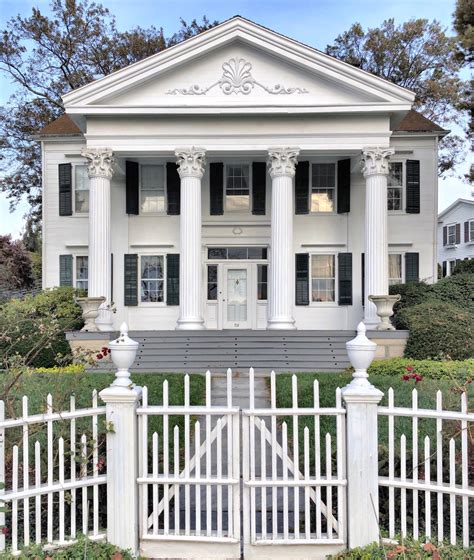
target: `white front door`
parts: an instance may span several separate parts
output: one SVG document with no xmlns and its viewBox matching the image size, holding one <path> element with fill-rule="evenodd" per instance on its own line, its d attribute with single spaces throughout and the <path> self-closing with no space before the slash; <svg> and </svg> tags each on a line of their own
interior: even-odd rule
<svg viewBox="0 0 474 560">
<path fill-rule="evenodd" d="M 250 289 L 250 265 L 239 264 L 227 264 L 223 266 L 224 277 L 222 298 L 223 310 L 223 328 L 228 329 L 246 329 L 251 328 L 251 314 L 249 304 L 251 290 Z"/>
</svg>

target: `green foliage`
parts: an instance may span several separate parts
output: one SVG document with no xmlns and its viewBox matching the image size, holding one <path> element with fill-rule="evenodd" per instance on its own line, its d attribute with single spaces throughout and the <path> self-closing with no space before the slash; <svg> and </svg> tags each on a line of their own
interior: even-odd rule
<svg viewBox="0 0 474 560">
<path fill-rule="evenodd" d="M 62 560 L 83 560 L 87 559 L 102 560 L 132 560 L 135 558 L 130 551 L 122 550 L 115 546 L 106 542 L 100 541 L 93 541 L 80 535 L 76 543 L 69 546 L 47 550 L 43 550 L 41 545 L 35 545 L 22 549 L 20 555 L 14 555 L 9 552 L 0 553 L 0 560 L 43 560 L 47 559 Z"/>
<path fill-rule="evenodd" d="M 458 263 L 456 265 L 452 274 L 454 276 L 458 275 L 459 274 L 474 274 L 474 258 L 470 259 L 465 259 Z"/>
<path fill-rule="evenodd" d="M 0 235 L 0 287 L 10 289 L 27 289 L 32 287 L 34 280 L 33 276 L 31 258 L 24 244 L 21 240 L 13 240 L 11 235 Z"/>
<path fill-rule="evenodd" d="M 413 283 L 399 284 L 390 286 L 389 291 L 390 294 L 401 294 L 401 300 L 394 305 L 394 314 L 392 321 L 397 329 L 406 329 L 407 327 L 399 317 L 399 312 L 406 307 L 410 307 L 429 300 L 432 296 L 432 286 L 424 282 L 411 282 Z"/>
<path fill-rule="evenodd" d="M 83 325 L 81 308 L 74 301 L 75 291 L 71 288 L 63 287 L 44 291 L 35 296 L 29 295 L 22 299 L 11 300 L 0 307 L 0 352 L 3 362 L 3 367 L 7 367 L 6 362 L 16 355 L 21 357 L 24 365 L 32 367 L 55 367 L 59 358 L 72 359 L 69 345 L 65 338 L 64 331 L 78 329 Z"/>
<path fill-rule="evenodd" d="M 452 360 L 446 361 L 422 360 L 418 360 L 407 358 L 393 358 L 384 360 L 377 360 L 372 363 L 368 370 L 369 376 L 392 376 L 400 378 L 406 373 L 406 368 L 412 366 L 414 371 L 425 378 L 436 379 L 455 380 L 461 383 L 470 379 L 474 379 L 474 359 L 459 361 Z"/>
<path fill-rule="evenodd" d="M 473 311 L 442 301 L 430 300 L 412 307 L 403 309 L 398 315 L 399 323 L 406 325 L 410 332 L 405 351 L 405 357 L 417 359 L 454 360 L 464 360 L 474 356 L 474 315 Z"/>
<path fill-rule="evenodd" d="M 43 373 L 64 374 L 69 374 L 67 373 L 74 374 L 83 373 L 85 370 L 85 366 L 82 364 L 71 364 L 63 366 L 45 367 L 41 367 L 35 368 L 35 373 Z"/>
<path fill-rule="evenodd" d="M 459 273 L 442 279 L 436 283 L 432 285 L 432 290 L 433 298 L 440 301 L 444 301 L 458 306 L 465 309 L 469 309 L 474 313 L 474 274 L 470 273 Z"/>
<path fill-rule="evenodd" d="M 425 543 L 408 540 L 400 541 L 404 544 L 388 544 L 380 545 L 377 543 L 361 548 L 345 551 L 338 554 L 329 556 L 327 560 L 387 560 L 388 558 L 392 560 L 422 560 L 427 559 L 450 560 L 466 560 L 474 557 L 474 547 L 465 550 L 462 546 L 455 546 L 447 544 L 436 546 L 430 543 Z"/>
</svg>

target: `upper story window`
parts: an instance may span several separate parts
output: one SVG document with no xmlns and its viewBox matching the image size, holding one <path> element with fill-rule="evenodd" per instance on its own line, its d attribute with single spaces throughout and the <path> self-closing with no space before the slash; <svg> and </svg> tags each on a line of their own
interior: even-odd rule
<svg viewBox="0 0 474 560">
<path fill-rule="evenodd" d="M 456 224 L 452 224 L 447 226 L 447 245 L 455 245 L 456 243 Z"/>
<path fill-rule="evenodd" d="M 249 164 L 226 164 L 225 189 L 225 205 L 226 211 L 237 212 L 249 212 L 250 208 L 250 189 Z"/>
<path fill-rule="evenodd" d="M 78 214 L 84 214 L 89 212 L 89 179 L 87 167 L 86 165 L 74 165 L 74 211 Z"/>
<path fill-rule="evenodd" d="M 402 254 L 388 254 L 389 274 L 389 285 L 394 285 L 403 283 L 403 261 Z"/>
<path fill-rule="evenodd" d="M 140 211 L 143 213 L 165 213 L 165 173 L 163 165 L 142 165 L 140 171 Z"/>
<path fill-rule="evenodd" d="M 390 211 L 401 211 L 403 208 L 403 162 L 390 162 L 390 169 L 388 177 L 387 208 Z"/>
<path fill-rule="evenodd" d="M 164 259 L 163 255 L 146 255 L 141 256 L 140 271 L 140 291 L 141 293 L 139 301 L 149 303 L 164 302 L 164 279 L 165 275 L 164 268 Z"/>
<path fill-rule="evenodd" d="M 88 287 L 88 256 L 76 256 L 76 261 L 75 288 L 85 290 L 87 293 Z"/>
<path fill-rule="evenodd" d="M 311 194 L 310 208 L 311 212 L 327 212 L 331 213 L 335 211 L 336 189 L 336 163 L 312 163 Z"/>
<path fill-rule="evenodd" d="M 311 255 L 311 302 L 335 302 L 336 298 L 336 292 L 335 294 L 336 284 L 335 255 Z"/>
</svg>

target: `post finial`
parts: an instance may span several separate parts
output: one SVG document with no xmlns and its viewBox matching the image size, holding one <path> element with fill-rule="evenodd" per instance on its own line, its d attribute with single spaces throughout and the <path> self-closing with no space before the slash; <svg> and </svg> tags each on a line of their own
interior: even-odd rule
<svg viewBox="0 0 474 560">
<path fill-rule="evenodd" d="M 126 322 L 123 322 L 120 327 L 120 335 L 123 336 L 128 336 L 128 330 L 129 332 L 128 326 Z"/>
<path fill-rule="evenodd" d="M 362 321 L 358 324 L 357 329 L 357 335 L 360 336 L 364 336 L 366 333 L 366 327 L 363 321 Z"/>
</svg>

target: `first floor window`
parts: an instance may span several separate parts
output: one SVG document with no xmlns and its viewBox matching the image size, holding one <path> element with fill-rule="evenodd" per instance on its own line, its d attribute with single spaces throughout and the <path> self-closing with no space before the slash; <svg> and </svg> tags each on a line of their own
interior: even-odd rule
<svg viewBox="0 0 474 560">
<path fill-rule="evenodd" d="M 164 302 L 164 260 L 163 256 L 141 256 L 141 302 Z"/>
<path fill-rule="evenodd" d="M 74 168 L 74 197 L 75 213 L 89 213 L 89 179 L 87 167 L 86 165 L 76 165 Z"/>
<path fill-rule="evenodd" d="M 207 270 L 207 300 L 212 301 L 216 301 L 218 298 L 218 265 L 208 265 Z"/>
<path fill-rule="evenodd" d="M 469 223 L 469 240 L 470 242 L 474 242 L 474 220 L 471 220 Z"/>
<path fill-rule="evenodd" d="M 456 266 L 456 260 L 454 259 L 449 261 L 449 275 L 452 275 Z"/>
<path fill-rule="evenodd" d="M 398 211 L 402 210 L 403 204 L 403 164 L 400 162 L 392 162 L 390 165 L 390 169 L 388 177 L 387 207 L 388 211 Z"/>
<path fill-rule="evenodd" d="M 311 300 L 314 302 L 335 302 L 335 286 L 336 282 L 335 273 L 335 255 L 312 255 L 311 260 Z"/>
<path fill-rule="evenodd" d="M 333 163 L 316 163 L 312 165 L 312 177 L 311 200 L 310 209 L 311 207 L 311 212 L 335 212 L 335 206 L 336 174 L 336 165 Z"/>
<path fill-rule="evenodd" d="M 457 225 L 453 224 L 447 226 L 447 245 L 455 245 L 456 241 L 456 226 Z"/>
<path fill-rule="evenodd" d="M 85 290 L 87 293 L 88 287 L 88 256 L 76 256 L 76 283 L 75 285 L 77 289 Z"/>
<path fill-rule="evenodd" d="M 264 264 L 257 264 L 257 300 L 267 300 L 268 294 L 268 266 Z"/>
<path fill-rule="evenodd" d="M 389 285 L 394 285 L 403 283 L 402 274 L 402 254 L 389 254 L 388 258 L 389 268 Z"/>
<path fill-rule="evenodd" d="M 249 212 L 250 206 L 249 165 L 226 165 L 226 180 L 225 184 L 226 204 L 226 211 L 243 212 Z"/>
<path fill-rule="evenodd" d="M 165 209 L 165 190 L 164 167 L 163 165 L 143 165 L 140 170 L 141 192 L 140 190 L 141 202 L 141 213 L 164 213 Z"/>
</svg>

